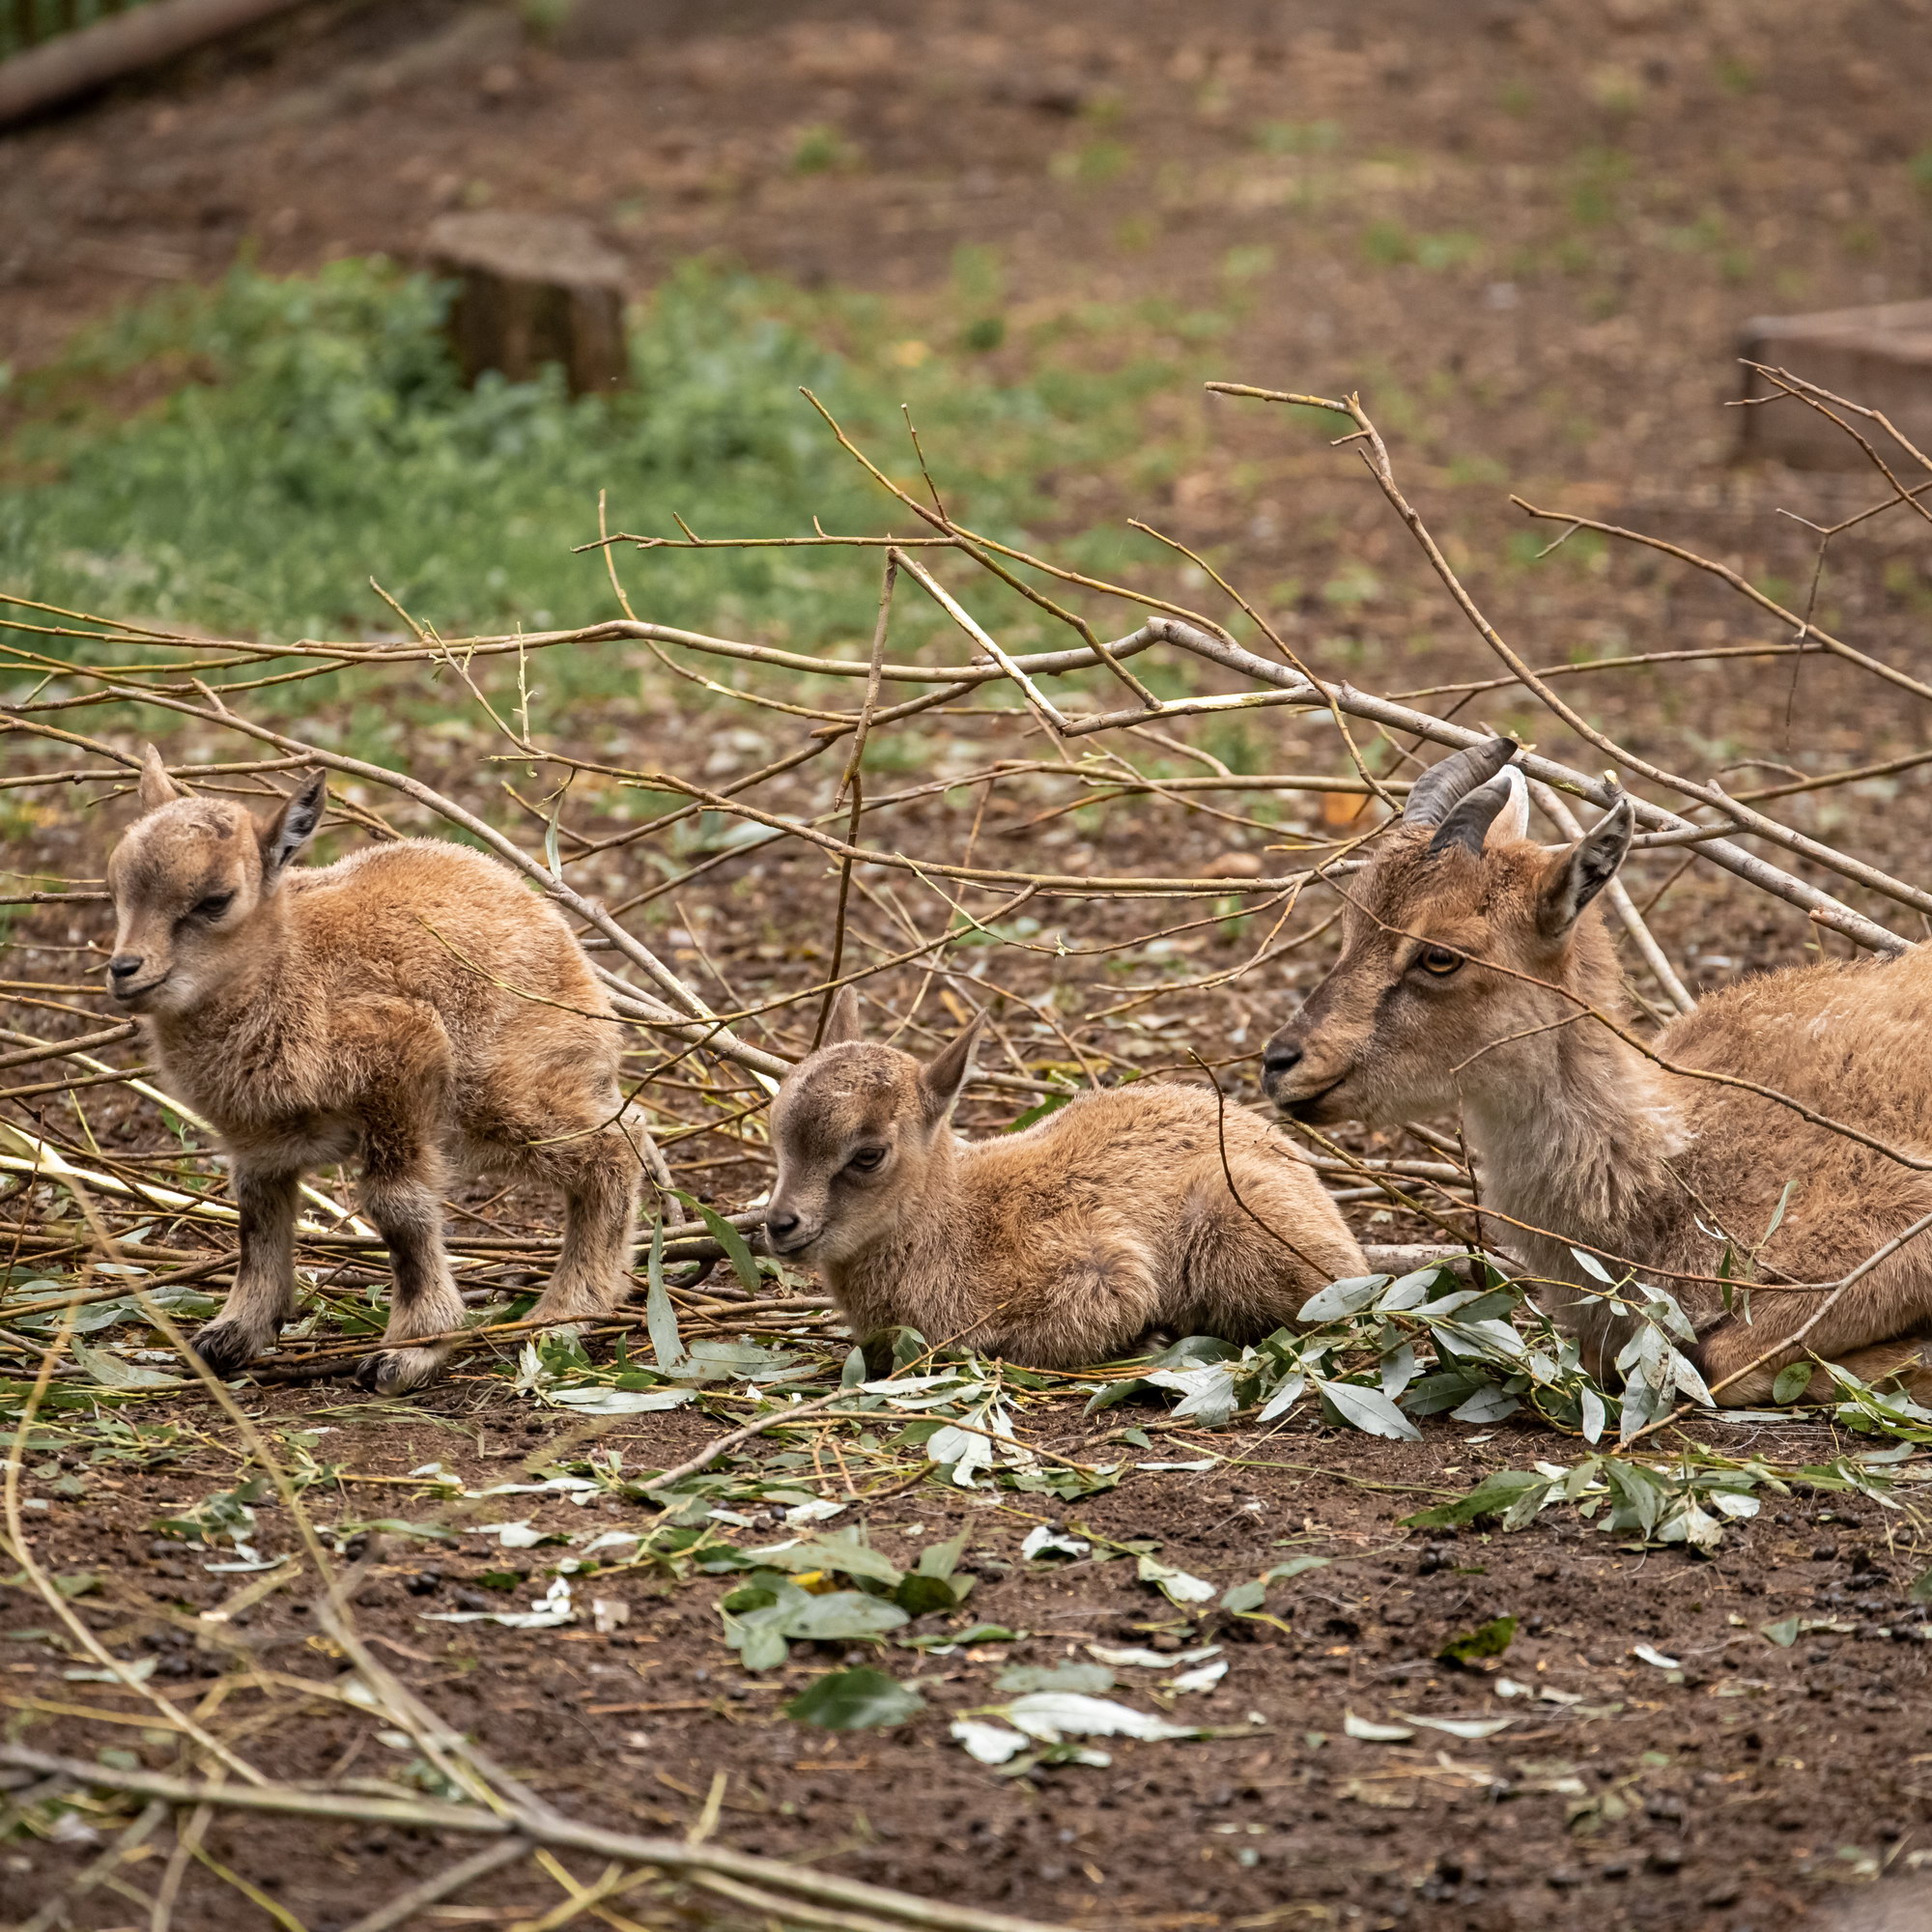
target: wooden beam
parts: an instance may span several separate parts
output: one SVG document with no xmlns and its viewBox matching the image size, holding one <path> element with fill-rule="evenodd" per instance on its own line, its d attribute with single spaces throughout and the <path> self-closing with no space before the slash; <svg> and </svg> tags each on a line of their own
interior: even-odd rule
<svg viewBox="0 0 1932 1932">
<path fill-rule="evenodd" d="M 299 0 L 152 0 L 151 4 L 113 14 L 93 25 L 68 33 L 0 62 L 0 126 L 38 112 L 301 4 Z"/>
</svg>

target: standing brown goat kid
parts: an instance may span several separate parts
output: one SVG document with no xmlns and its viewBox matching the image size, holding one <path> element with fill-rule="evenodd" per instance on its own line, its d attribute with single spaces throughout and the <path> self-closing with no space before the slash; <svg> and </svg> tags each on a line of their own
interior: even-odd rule
<svg viewBox="0 0 1932 1932">
<path fill-rule="evenodd" d="M 141 770 L 139 817 L 113 849 L 107 870 L 118 924 L 108 981 L 116 1000 L 142 1017 L 172 1088 L 215 1126 L 227 1154 L 241 1220 L 241 1262 L 223 1317 L 201 1330 L 195 1346 L 213 1369 L 230 1374 L 270 1347 L 294 1309 L 293 1249 L 298 1188 L 305 1170 L 358 1156 L 363 1208 L 389 1248 L 395 1285 L 383 1350 L 362 1367 L 364 1385 L 391 1394 L 432 1376 L 444 1351 L 418 1339 L 460 1327 L 464 1311 L 442 1245 L 440 1202 L 447 1167 L 559 1186 L 566 1200 L 561 1253 L 534 1318 L 562 1323 L 609 1311 L 626 1292 L 639 1162 L 617 1120 L 619 1040 L 605 999 L 564 921 L 497 862 L 452 843 L 418 838 L 360 851 L 324 868 L 292 866 L 322 815 L 325 782 L 317 774 L 277 811 L 260 821 L 238 803 L 182 794 L 150 746 Z"/>
<path fill-rule="evenodd" d="M 1071 1367 L 1118 1357 L 1157 1328 L 1252 1342 L 1293 1321 L 1300 1304 L 1330 1280 L 1367 1272 L 1360 1250 L 1311 1169 L 1274 1127 L 1194 1088 L 1148 1082 L 1081 1096 L 1026 1130 L 970 1144 L 952 1132 L 949 1117 L 968 1074 L 977 1029 L 970 1029 L 926 1065 L 893 1047 L 859 1042 L 856 1004 L 848 988 L 833 1007 L 822 1046 L 785 1075 L 771 1114 L 778 1173 L 765 1221 L 771 1249 L 818 1268 L 861 1342 L 895 1326 L 1038 1368 Z"/>
<path fill-rule="evenodd" d="M 1633 1265 L 1675 1295 L 1699 1333 L 1695 1360 L 1725 1404 L 1762 1403 L 1796 1348 L 1775 1351 L 1823 1309 L 1826 1290 L 1932 1210 L 1932 1178 L 1747 1091 L 1663 1070 L 1584 1009 L 1621 1016 L 1620 971 L 1596 899 L 1629 851 L 1634 816 L 1623 799 L 1577 843 L 1552 851 L 1529 841 L 1521 774 L 1504 769 L 1517 748 L 1501 737 L 1440 761 L 1419 782 L 1371 867 L 1348 883 L 1342 952 L 1333 971 L 1264 1052 L 1265 1090 L 1290 1119 L 1386 1125 L 1461 1112 L 1501 1240 L 1555 1290 L 1550 1312 L 1579 1333 L 1587 1367 L 1606 1377 L 1632 1327 L 1572 1250 L 1594 1249 L 1613 1276 Z M 1932 944 L 1889 961 L 1781 969 L 1728 985 L 1663 1028 L 1653 1051 L 1675 1065 L 1749 1079 L 1921 1159 L 1932 1151 L 1932 1086 L 1924 1071 L 1932 1010 Z M 1904 1374 L 1922 1392 L 1932 1318 L 1932 1232 L 1904 1245 L 1834 1296 L 1803 1346 L 1870 1380 Z M 1826 1398 L 1830 1379 L 1816 1373 L 1810 1395 Z"/>
</svg>

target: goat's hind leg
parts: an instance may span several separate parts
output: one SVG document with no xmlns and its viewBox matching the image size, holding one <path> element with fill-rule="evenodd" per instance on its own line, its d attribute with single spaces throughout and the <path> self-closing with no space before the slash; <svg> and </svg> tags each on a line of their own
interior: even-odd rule
<svg viewBox="0 0 1932 1932">
<path fill-rule="evenodd" d="M 623 1302 L 629 1289 L 640 1168 L 639 1157 L 615 1124 L 550 1151 L 565 1196 L 562 1236 L 558 1261 L 530 1319 L 564 1323 L 607 1314 Z"/>
<path fill-rule="evenodd" d="M 1294 1326 L 1304 1302 L 1328 1283 L 1359 1272 L 1363 1264 L 1345 1226 L 1319 1200 L 1311 1207 L 1307 1171 L 1290 1166 L 1289 1156 L 1237 1150 L 1224 1172 L 1217 1157 L 1205 1169 L 1192 1198 L 1184 1267 L 1186 1308 L 1175 1307 L 1172 1316 L 1198 1331 L 1243 1343 L 1257 1341 L 1280 1328 Z"/>
<path fill-rule="evenodd" d="M 397 1394 L 426 1381 L 437 1372 L 448 1350 L 448 1344 L 421 1346 L 421 1338 L 447 1333 L 461 1327 L 465 1310 L 443 1248 L 440 1196 L 440 1161 L 425 1149 L 378 1148 L 370 1151 L 361 1190 L 363 1208 L 388 1246 L 393 1277 L 392 1300 L 382 1351 L 364 1360 L 355 1377 L 360 1385 L 381 1394 Z"/>
<path fill-rule="evenodd" d="M 1771 1402 L 1776 1378 L 1785 1367 L 1809 1355 L 1836 1364 L 1868 1384 L 1897 1386 L 1916 1402 L 1932 1405 L 1932 1277 L 1922 1262 L 1908 1267 L 1901 1254 L 1851 1288 L 1797 1347 L 1780 1350 L 1756 1367 L 1747 1367 L 1804 1327 L 1824 1298 L 1816 1293 L 1757 1293 L 1751 1323 L 1729 1315 L 1701 1336 L 1694 1358 L 1721 1406 L 1752 1406 Z M 1815 1369 L 1798 1401 L 1826 1404 L 1836 1396 L 1836 1384 L 1823 1367 Z"/>
<path fill-rule="evenodd" d="M 224 1377 L 234 1374 L 274 1344 L 281 1324 L 292 1316 L 294 1300 L 294 1236 L 299 1171 L 254 1164 L 238 1155 L 232 1171 L 232 1188 L 240 1212 L 240 1259 L 235 1281 L 221 1317 L 204 1326 L 193 1341 L 196 1351 L 213 1372 Z"/>
</svg>

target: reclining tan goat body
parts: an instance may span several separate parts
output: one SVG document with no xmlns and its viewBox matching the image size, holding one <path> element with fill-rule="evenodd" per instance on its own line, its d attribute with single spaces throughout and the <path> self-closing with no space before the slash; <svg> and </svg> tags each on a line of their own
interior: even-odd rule
<svg viewBox="0 0 1932 1932">
<path fill-rule="evenodd" d="M 969 1071 L 976 1030 L 971 1028 L 926 1065 L 892 1047 L 858 1040 L 856 1004 L 847 990 L 833 1007 L 822 1046 L 786 1074 L 773 1107 L 772 1141 L 780 1164 L 765 1221 L 771 1250 L 818 1268 L 861 1341 L 901 1325 L 927 1339 L 1045 1369 L 1089 1364 L 1130 1352 L 1151 1331 L 1202 1332 L 1248 1343 L 1291 1322 L 1307 1297 L 1331 1280 L 1367 1272 L 1360 1250 L 1312 1170 L 1275 1127 L 1197 1089 L 1150 1081 L 1083 1095 L 1025 1130 L 969 1144 L 952 1131 L 949 1117 Z"/>
<path fill-rule="evenodd" d="M 1587 1012 L 1620 1017 L 1620 974 L 1596 896 L 1624 861 L 1634 822 L 1626 800 L 1574 845 L 1551 851 L 1527 839 L 1527 797 L 1502 738 L 1443 759 L 1419 781 L 1371 867 L 1347 883 L 1343 949 L 1334 969 L 1264 1052 L 1264 1087 L 1285 1116 L 1318 1125 L 1350 1120 L 1380 1126 L 1461 1113 L 1498 1240 L 1548 1284 L 1550 1312 L 1577 1331 L 1588 1367 L 1606 1376 L 1632 1326 L 1572 1250 L 1589 1248 L 1614 1277 L 1634 1269 L 1675 1295 L 1700 1335 L 1693 1359 L 1724 1404 L 1761 1403 L 1799 1347 L 1777 1348 L 1824 1311 L 1802 1347 L 1870 1380 L 1899 1374 L 1923 1386 L 1921 1345 L 1932 1332 L 1932 1233 L 1908 1242 L 1823 1306 L 1830 1288 L 1932 1210 L 1932 1178 L 1746 1090 L 1662 1069 Z M 1932 1017 L 1932 944 L 1891 960 L 1770 971 L 1717 991 L 1656 1037 L 1654 1052 L 1678 1066 L 1750 1079 L 1921 1160 L 1932 1151 L 1932 1087 L 1925 1059 Z M 1813 1400 L 1830 1392 L 1822 1371 L 1811 1378 Z"/>
<path fill-rule="evenodd" d="M 619 1028 L 563 919 L 495 860 L 452 843 L 415 838 L 363 850 L 323 868 L 294 866 L 324 809 L 320 774 L 264 820 L 235 802 L 182 794 L 151 746 L 141 768 L 139 816 L 116 845 L 107 868 L 118 926 L 107 979 L 116 1001 L 142 1018 L 172 1091 L 214 1125 L 228 1157 L 241 1224 L 240 1266 L 223 1316 L 201 1330 L 195 1346 L 213 1369 L 232 1373 L 270 1347 L 294 1306 L 294 1240 L 298 1183 L 306 1170 L 354 1157 L 361 1162 L 360 1204 L 388 1247 L 395 1284 L 383 1351 L 363 1366 L 364 1384 L 388 1393 L 412 1386 L 433 1374 L 444 1351 L 418 1339 L 460 1327 L 465 1311 L 442 1246 L 440 1201 L 450 1168 L 560 1187 L 566 1200 L 561 1254 L 534 1316 L 562 1323 L 607 1311 L 626 1293 L 639 1162 L 617 1120 Z"/>
</svg>

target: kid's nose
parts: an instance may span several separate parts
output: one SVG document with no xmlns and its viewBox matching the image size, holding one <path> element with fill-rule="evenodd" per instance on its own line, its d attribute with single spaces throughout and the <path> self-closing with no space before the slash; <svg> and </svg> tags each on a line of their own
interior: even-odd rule
<svg viewBox="0 0 1932 1932">
<path fill-rule="evenodd" d="M 121 953 L 113 956 L 109 961 L 108 970 L 111 979 L 119 982 L 126 982 L 138 975 L 145 963 L 143 954 Z"/>
<path fill-rule="evenodd" d="M 766 1213 L 766 1227 L 769 1233 L 780 1239 L 786 1238 L 796 1232 L 801 1224 L 799 1214 L 788 1210 L 777 1210 Z"/>
</svg>

